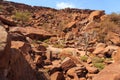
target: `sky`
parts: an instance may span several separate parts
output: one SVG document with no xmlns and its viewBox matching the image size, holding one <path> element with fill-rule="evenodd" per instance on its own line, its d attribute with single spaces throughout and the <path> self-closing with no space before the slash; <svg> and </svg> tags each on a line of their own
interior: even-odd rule
<svg viewBox="0 0 120 80">
<path fill-rule="evenodd" d="M 105 10 L 106 13 L 109 14 L 113 12 L 115 12 L 120 13 L 120 0 L 7 0 L 10 1 L 22 3 L 28 4 L 34 6 L 42 6 L 54 8 L 59 9 L 69 8 L 67 7 L 72 8 L 87 9 L 98 10 Z"/>
</svg>

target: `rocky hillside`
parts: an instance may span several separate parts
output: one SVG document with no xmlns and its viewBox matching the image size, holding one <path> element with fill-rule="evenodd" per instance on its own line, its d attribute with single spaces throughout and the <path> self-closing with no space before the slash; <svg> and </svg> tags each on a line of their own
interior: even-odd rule
<svg viewBox="0 0 120 80">
<path fill-rule="evenodd" d="M 19 3 L 10 2 L 6 1 L 0 1 L 0 80 L 119 80 L 120 78 L 119 66 L 120 64 L 120 14 L 115 13 L 108 15 L 105 14 L 105 11 L 101 10 L 77 9 L 71 9 L 69 8 L 58 10 L 46 7 L 32 6 Z"/>
</svg>

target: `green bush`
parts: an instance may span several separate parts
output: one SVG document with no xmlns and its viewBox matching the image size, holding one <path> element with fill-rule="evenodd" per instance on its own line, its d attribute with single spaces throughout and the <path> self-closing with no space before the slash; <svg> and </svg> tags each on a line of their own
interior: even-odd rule
<svg viewBox="0 0 120 80">
<path fill-rule="evenodd" d="M 24 22 L 22 23 L 29 21 L 31 14 L 30 12 L 26 11 L 24 12 L 16 11 L 13 17 L 14 20 L 18 20 Z"/>
<path fill-rule="evenodd" d="M 87 62 L 88 56 L 84 55 L 86 56 L 81 56 L 80 58 L 83 62 Z"/>
<path fill-rule="evenodd" d="M 92 59 L 92 63 L 94 67 L 99 68 L 97 69 L 102 70 L 105 66 L 104 61 L 106 60 L 104 58 L 94 57 Z"/>
<path fill-rule="evenodd" d="M 99 69 L 100 70 L 102 70 L 105 66 L 105 64 L 103 63 L 93 63 L 93 66 Z"/>
</svg>

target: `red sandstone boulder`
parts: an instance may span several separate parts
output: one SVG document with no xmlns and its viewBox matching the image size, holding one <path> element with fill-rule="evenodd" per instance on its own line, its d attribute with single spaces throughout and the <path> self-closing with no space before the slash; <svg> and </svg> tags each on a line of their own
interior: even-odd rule
<svg viewBox="0 0 120 80">
<path fill-rule="evenodd" d="M 16 23 L 14 21 L 7 19 L 2 16 L 0 16 L 0 21 L 7 25 L 12 26 L 16 26 Z"/>
<path fill-rule="evenodd" d="M 76 67 L 76 64 L 73 62 L 75 61 L 73 61 L 68 57 L 64 59 L 61 65 L 62 69 L 65 71 L 69 70 L 71 68 Z"/>
<path fill-rule="evenodd" d="M 10 46 L 11 45 L 10 42 L 10 36 L 9 35 L 3 27 L 4 26 L 0 26 L 0 79 L 2 80 L 6 80 L 7 78 L 6 77 L 8 74 L 9 69 L 8 69 L 10 62 L 10 55 L 11 51 Z"/>
<path fill-rule="evenodd" d="M 52 35 L 53 37 L 53 35 L 46 31 L 40 28 L 28 27 L 24 28 L 20 27 L 13 27 L 15 28 L 11 28 L 10 31 L 12 33 L 19 33 L 28 37 L 32 39 L 43 40 L 50 38 Z"/>
<path fill-rule="evenodd" d="M 115 62 L 116 62 L 120 61 L 120 47 L 115 51 L 113 52 L 112 57 L 114 61 Z"/>
<path fill-rule="evenodd" d="M 92 21 L 96 19 L 98 19 L 102 16 L 105 15 L 104 11 L 100 10 L 95 10 L 97 11 L 93 11 L 89 16 L 88 20 Z"/>
<path fill-rule="evenodd" d="M 57 72 L 53 73 L 50 77 L 51 77 L 51 80 L 65 80 L 63 73 L 59 72 Z"/>
<path fill-rule="evenodd" d="M 3 69 L 7 67 L 8 67 L 8 65 L 10 57 L 10 44 L 11 46 L 10 41 L 10 35 L 8 35 L 8 34 L 4 28 L 2 27 L 4 26 L 0 26 L 0 68 L 4 68 Z"/>
<path fill-rule="evenodd" d="M 94 49 L 93 54 L 97 54 L 96 55 L 104 52 L 106 45 L 107 44 L 102 43 L 98 43 L 96 46 L 95 51 Z"/>
<path fill-rule="evenodd" d="M 118 45 L 120 45 L 120 39 L 119 34 L 113 32 L 109 32 L 106 37 L 106 40 L 113 42 L 113 44 Z"/>
<path fill-rule="evenodd" d="M 67 24 L 63 31 L 66 32 L 68 32 L 72 30 L 72 28 L 75 28 L 76 26 L 76 22 L 69 22 L 71 23 Z"/>
</svg>

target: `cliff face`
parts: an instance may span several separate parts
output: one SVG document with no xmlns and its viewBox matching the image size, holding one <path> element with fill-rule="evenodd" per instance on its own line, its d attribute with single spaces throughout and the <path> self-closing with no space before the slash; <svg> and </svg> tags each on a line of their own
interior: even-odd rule
<svg viewBox="0 0 120 80">
<path fill-rule="evenodd" d="M 111 20 L 105 19 L 108 17 L 103 10 L 75 9 L 71 9 L 69 8 L 58 10 L 46 7 L 32 6 L 19 3 L 10 2 L 6 1 L 0 1 L 0 80 L 56 80 L 72 80 L 70 79 L 79 80 L 84 80 L 88 79 L 92 80 L 94 76 L 95 75 L 99 72 L 106 66 L 112 63 L 112 62 L 107 61 L 108 58 L 112 58 L 116 61 L 119 61 L 119 57 L 117 55 L 119 55 L 119 47 L 120 43 L 119 30 L 118 25 L 111 23 L 108 22 Z M 94 80 L 98 79 L 99 73 L 98 76 L 96 76 Z M 110 23 L 110 27 L 109 29 L 107 28 Z M 117 78 L 113 76 L 112 78 Z M 116 56 L 115 52 L 117 52 Z M 114 28 L 112 27 L 111 26 L 114 26 Z"/>
</svg>

